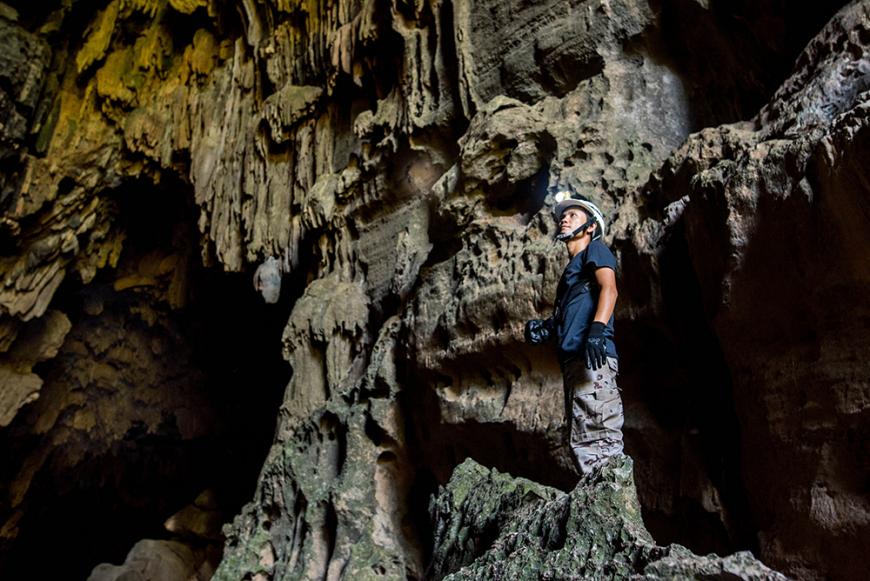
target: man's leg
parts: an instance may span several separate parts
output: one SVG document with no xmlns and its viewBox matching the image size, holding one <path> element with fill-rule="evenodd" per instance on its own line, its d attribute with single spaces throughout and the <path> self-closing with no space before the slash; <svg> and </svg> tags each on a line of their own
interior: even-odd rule
<svg viewBox="0 0 870 581">
<path fill-rule="evenodd" d="M 624 421 L 622 404 L 617 385 L 618 361 L 614 358 L 608 358 L 606 365 L 597 370 L 587 370 L 582 359 L 578 358 L 566 363 L 564 370 L 566 395 L 571 393 L 570 404 L 566 396 L 566 415 L 570 415 L 569 445 L 580 472 L 584 475 L 588 474 L 608 458 L 622 453 L 623 449 L 622 425 Z"/>
</svg>

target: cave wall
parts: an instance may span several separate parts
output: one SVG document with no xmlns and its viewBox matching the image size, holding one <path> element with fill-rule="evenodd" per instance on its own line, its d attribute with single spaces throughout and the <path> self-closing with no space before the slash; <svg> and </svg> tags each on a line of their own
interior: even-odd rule
<svg viewBox="0 0 870 581">
<path fill-rule="evenodd" d="M 552 240 L 551 193 L 570 185 L 597 201 L 611 221 L 607 238 L 621 264 L 618 321 L 628 452 L 635 457 L 639 496 L 652 532 L 700 551 L 753 548 L 765 562 L 795 576 L 853 578 L 859 573 L 844 556 L 868 540 L 864 291 L 866 115 L 868 2 L 788 9 L 779 2 L 736 3 L 665 0 L 467 1 L 214 2 L 210 0 L 58 1 L 46 14 L 22 4 L 1 5 L 0 23 L 15 42 L 1 64 L 2 156 L 0 328 L 0 428 L 10 443 L 36 434 L 27 418 L 64 402 L 75 374 L 50 375 L 48 367 L 93 365 L 101 357 L 75 348 L 88 328 L 72 324 L 63 285 L 100 285 L 102 276 L 150 288 L 142 277 L 162 277 L 168 309 L 186 309 L 173 274 L 178 259 L 134 265 L 129 221 L 116 193 L 132 183 L 175 184 L 194 209 L 183 262 L 248 277 L 260 263 L 276 266 L 292 296 L 292 312 L 268 311 L 283 330 L 282 354 L 291 367 L 272 445 L 253 498 L 230 527 L 219 577 L 423 577 L 431 549 L 425 499 L 467 457 L 548 484 L 569 488 L 576 477 L 561 445 L 561 381 L 553 352 L 522 344 L 522 322 L 548 313 L 565 254 Z M 11 494 L 2 509 L 4 543 L 18 542 Z M 232 357 L 232 345 L 246 341 L 240 334 L 212 347 L 217 358 Z M 88 398 L 94 387 L 79 389 L 82 418 L 101 409 Z M 158 356 L 142 373 L 174 374 Z M 26 481 L 27 469 L 9 469 L 8 482 Z M 186 373 L 173 398 L 198 384 Z M 130 400 L 106 401 L 113 415 Z M 112 367 L 129 371 L 129 356 Z"/>
<path fill-rule="evenodd" d="M 780 553 L 788 571 L 799 577 L 811 577 L 821 550 L 818 539 L 829 534 L 838 539 L 831 551 L 841 563 L 828 574 L 857 579 L 864 573 L 846 557 L 868 539 L 866 420 L 864 368 L 867 325 L 863 297 L 866 292 L 866 269 L 855 253 L 864 255 L 868 239 L 854 221 L 867 214 L 865 196 L 866 172 L 853 163 L 867 154 L 865 91 L 870 87 L 866 49 L 857 49 L 856 40 L 868 35 L 867 6 L 851 6 L 835 16 L 797 59 L 799 69 L 750 123 L 726 126 L 692 136 L 661 172 L 660 191 L 680 191 L 684 196 L 678 201 L 692 264 L 699 280 L 706 310 L 719 340 L 733 380 L 733 397 L 741 428 L 741 464 L 752 512 L 758 524 L 761 553 Z M 711 261 L 710 246 L 724 250 Z M 687 182 L 686 164 L 695 165 Z M 685 156 L 692 148 L 705 154 Z"/>
</svg>

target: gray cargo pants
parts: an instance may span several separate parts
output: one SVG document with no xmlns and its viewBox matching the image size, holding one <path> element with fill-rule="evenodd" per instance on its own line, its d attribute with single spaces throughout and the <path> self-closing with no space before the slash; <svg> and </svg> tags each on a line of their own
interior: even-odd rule
<svg viewBox="0 0 870 581">
<path fill-rule="evenodd" d="M 610 457 L 622 453 L 623 449 L 622 427 L 624 422 L 623 407 L 616 381 L 618 370 L 618 359 L 607 357 L 607 364 L 595 371 L 586 369 L 584 357 L 575 357 L 562 364 L 565 395 L 565 404 L 568 444 L 581 474 L 585 476 L 602 464 Z"/>
</svg>

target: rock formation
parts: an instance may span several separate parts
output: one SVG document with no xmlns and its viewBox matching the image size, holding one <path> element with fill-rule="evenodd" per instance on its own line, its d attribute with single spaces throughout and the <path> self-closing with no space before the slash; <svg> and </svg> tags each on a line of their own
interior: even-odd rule
<svg viewBox="0 0 870 581">
<path fill-rule="evenodd" d="M 687 579 L 732 578 L 785 581 L 786 577 L 769 569 L 744 551 L 724 558 L 713 555 L 698 557 L 679 545 L 657 546 L 644 528 L 632 477 L 632 462 L 626 457 L 616 457 L 600 470 L 586 477 L 568 494 L 522 479 L 515 479 L 484 468 L 469 459 L 457 467 L 446 488 L 441 490 L 432 505 L 435 536 L 431 576 L 435 579 L 598 579 Z"/>
<path fill-rule="evenodd" d="M 767 0 L 751 4 L 693 0 L 458 1 L 55 0 L 46 7 L 19 1 L 0 5 L 0 27 L 8 44 L 0 60 L 0 449 L 0 572 L 19 577 L 50 534 L 72 538 L 63 555 L 77 576 L 212 574 L 214 532 L 167 520 L 209 487 L 223 491 L 209 510 L 235 514 L 214 579 L 417 577 L 488 567 L 484 552 L 442 554 L 445 540 L 425 507 L 439 486 L 485 472 L 462 462 L 467 458 L 524 478 L 542 502 L 522 507 L 523 518 L 574 505 L 576 477 L 561 445 L 561 380 L 553 352 L 522 343 L 522 322 L 548 313 L 564 259 L 549 210 L 553 192 L 571 186 L 593 198 L 610 218 L 607 240 L 620 262 L 617 334 L 627 419 L 625 429 L 645 524 L 660 545 L 676 542 L 723 558 L 694 558 L 681 549 L 654 549 L 634 506 L 624 515 L 652 575 L 667 576 L 690 561 L 689 574 L 775 575 L 736 550 L 750 550 L 768 566 L 799 578 L 860 579 L 864 569 L 854 556 L 870 539 L 866 296 L 868 105 L 870 78 L 870 1 L 818 3 L 798 11 Z M 161 573 L 151 565 L 171 553 L 178 562 Z M 612 476 L 630 482 L 626 465 Z"/>
</svg>

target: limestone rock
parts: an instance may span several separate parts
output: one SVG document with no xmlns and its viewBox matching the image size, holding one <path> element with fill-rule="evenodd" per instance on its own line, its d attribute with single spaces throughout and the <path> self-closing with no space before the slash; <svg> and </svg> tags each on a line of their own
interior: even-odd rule
<svg viewBox="0 0 870 581">
<path fill-rule="evenodd" d="M 278 262 L 274 257 L 270 257 L 258 267 L 254 275 L 254 287 L 262 296 L 266 303 L 273 304 L 277 302 L 280 296 L 282 271 Z"/>
<path fill-rule="evenodd" d="M 225 516 L 220 512 L 215 490 L 206 490 L 199 495 L 194 502 L 172 516 L 165 523 L 165 529 L 176 536 L 173 540 L 144 539 L 135 544 L 121 565 L 102 563 L 96 566 L 88 577 L 88 581 L 110 581 L 135 579 L 145 581 L 206 581 L 212 577 L 221 553 L 214 544 L 223 541 L 220 528 Z"/>
<path fill-rule="evenodd" d="M 220 506 L 215 497 L 217 493 L 213 490 L 205 490 L 192 503 L 171 516 L 164 524 L 166 530 L 176 535 L 189 539 L 221 542 L 223 538 L 221 534 L 221 527 L 227 518 L 220 510 Z"/>
<path fill-rule="evenodd" d="M 364 376 L 353 383 L 346 382 L 329 401 L 300 418 L 298 407 L 285 412 L 274 444 L 268 456 L 254 498 L 225 530 L 227 537 L 224 557 L 214 579 L 236 579 L 244 575 L 287 576 L 303 579 L 341 577 L 357 579 L 392 578 L 419 578 L 423 575 L 424 555 L 412 526 L 413 459 L 408 455 L 405 412 L 394 398 L 398 390 L 395 355 L 398 318 L 390 320 L 373 349 L 372 365 Z"/>
<path fill-rule="evenodd" d="M 431 508 L 435 525 L 435 540 L 432 575 L 437 579 L 593 579 L 597 578 L 666 579 L 677 578 L 692 579 L 729 578 L 785 581 L 786 577 L 766 567 L 748 553 L 738 553 L 724 558 L 711 555 L 700 557 L 677 545 L 657 547 L 642 523 L 632 475 L 632 461 L 626 457 L 616 457 L 598 471 L 582 479 L 569 494 L 530 481 L 489 470 L 470 460 L 458 466 L 448 483 L 433 500 Z"/>
<path fill-rule="evenodd" d="M 20 235 L 19 225 L 5 215 L 24 175 L 20 161 L 26 150 L 26 144 L 32 125 L 32 118 L 38 104 L 51 55 L 48 45 L 44 39 L 27 31 L 14 22 L 15 11 L 3 4 L 1 6 L 10 11 L 0 13 L 0 35 L 4 40 L 4 49 L 0 55 L 0 160 L 5 168 L 0 173 L 0 212 L 3 216 L 0 220 L 0 240 Z"/>
<path fill-rule="evenodd" d="M 731 370 L 737 414 L 745 419 L 742 450 L 745 487 L 760 521 L 761 554 L 799 577 L 808 577 L 819 559 L 816 538 L 834 531 L 855 531 L 837 543 L 839 576 L 861 575 L 844 556 L 868 535 L 870 505 L 851 485 L 853 476 L 866 473 L 862 457 L 851 443 L 867 410 L 866 384 L 854 378 L 848 361 L 865 359 L 863 307 L 851 298 L 866 294 L 867 269 L 853 254 L 870 243 L 856 222 L 865 192 L 854 184 L 866 183 L 866 172 L 852 161 L 867 154 L 867 46 L 833 58 L 834 48 L 867 37 L 870 15 L 867 3 L 855 2 L 838 13 L 798 59 L 796 71 L 750 125 L 727 126 L 693 135 L 665 165 L 659 176 L 661 191 L 682 194 L 680 216 L 670 231 L 682 229 L 707 312 Z M 760 476 L 774 467 L 773 474 L 787 475 L 785 484 Z M 783 511 L 785 504 L 803 509 Z"/>
<path fill-rule="evenodd" d="M 338 275 L 334 274 L 314 282 L 306 288 L 306 292 L 295 304 L 284 333 L 285 356 L 297 372 L 288 387 L 285 396 L 285 409 L 293 415 L 303 416 L 328 400 L 333 392 L 348 390 L 347 379 L 354 380 L 354 362 L 359 354 L 358 345 L 365 331 L 364 321 L 367 313 L 368 300 L 360 284 L 341 281 Z"/>
<path fill-rule="evenodd" d="M 0 566 L 38 516 L 39 490 L 67 493 L 73 484 L 126 483 L 124 461 L 152 440 L 172 444 L 183 459 L 193 442 L 212 441 L 214 399 L 233 393 L 253 398 L 271 381 L 286 386 L 272 443 L 253 497 L 229 528 L 220 579 L 421 577 L 426 573 L 430 525 L 420 507 L 466 457 L 570 490 L 576 481 L 561 444 L 561 385 L 554 353 L 522 343 L 523 320 L 548 315 L 565 254 L 552 241 L 551 193 L 570 187 L 598 201 L 610 221 L 607 240 L 619 259 L 620 297 L 617 332 L 627 411 L 626 442 L 637 461 L 638 491 L 651 531 L 720 553 L 751 546 L 765 561 L 801 578 L 860 576 L 856 554 L 867 540 L 865 358 L 865 233 L 868 1 L 819 3 L 786 12 L 780 2 L 733 3 L 686 0 L 295 2 L 277 1 L 113 0 L 100 3 L 62 2 L 48 15 L 25 3 L 0 11 L 0 26 L 13 41 L 0 60 L 3 182 L 0 194 L 0 348 L 4 381 L 0 451 L 11 454 L 0 488 Z M 202 293 L 189 271 L 241 284 L 255 298 L 250 275 L 266 259 L 260 290 L 275 291 L 275 262 L 290 312 L 275 303 L 262 328 L 281 327 L 273 339 L 294 375 L 238 374 L 261 328 L 210 346 L 220 372 L 203 375 L 181 328 L 213 294 Z M 640 575 L 725 575 L 753 567 L 747 557 L 696 558 L 676 547 L 659 551 Z M 156 231 L 152 209 L 167 204 L 153 189 L 189 202 L 195 233 L 180 238 Z M 196 506 L 170 525 L 185 536 L 215 523 L 210 511 Z M 72 330 L 25 338 L 58 310 L 68 313 Z M 173 247 L 137 254 L 136 228 L 174 241 Z M 558 506 L 572 507 L 572 496 L 528 484 Z M 238 314 L 235 302 L 212 311 L 220 324 Z M 272 416 L 244 426 L 271 432 Z M 93 465 L 94 479 L 63 478 Z M 63 308 L 81 297 L 84 305 L 74 313 Z M 127 194 L 144 193 L 138 206 Z"/>
<path fill-rule="evenodd" d="M 4 157 L 9 153 L 7 148 L 20 146 L 30 128 L 28 121 L 38 102 L 46 69 L 49 63 L 50 53 L 47 43 L 41 38 L 24 30 L 0 14 L 0 33 L 6 41 L 3 53 L 0 57 L 0 78 L 3 82 L 3 89 L 0 93 L 0 114 L 3 120 L 0 130 L 0 150 Z"/>
<path fill-rule="evenodd" d="M 44 380 L 31 371 L 35 364 L 55 357 L 71 327 L 69 319 L 60 311 L 51 311 L 41 319 L 27 323 L 17 335 L 8 352 L 0 355 L 0 385 L 4 386 L 0 392 L 0 427 L 8 426 L 22 407 L 38 398 Z"/>
<path fill-rule="evenodd" d="M 0 426 L 7 426 L 23 406 L 37 399 L 43 382 L 35 373 L 20 373 L 4 367 L 0 367 L 0 379 L 4 388 L 0 396 Z"/>
<path fill-rule="evenodd" d="M 205 579 L 197 574 L 193 552 L 184 544 L 170 541 L 142 540 L 133 547 L 122 565 L 101 564 L 95 567 L 87 581 L 111 581 L 128 580 L 143 581 Z"/>
</svg>

